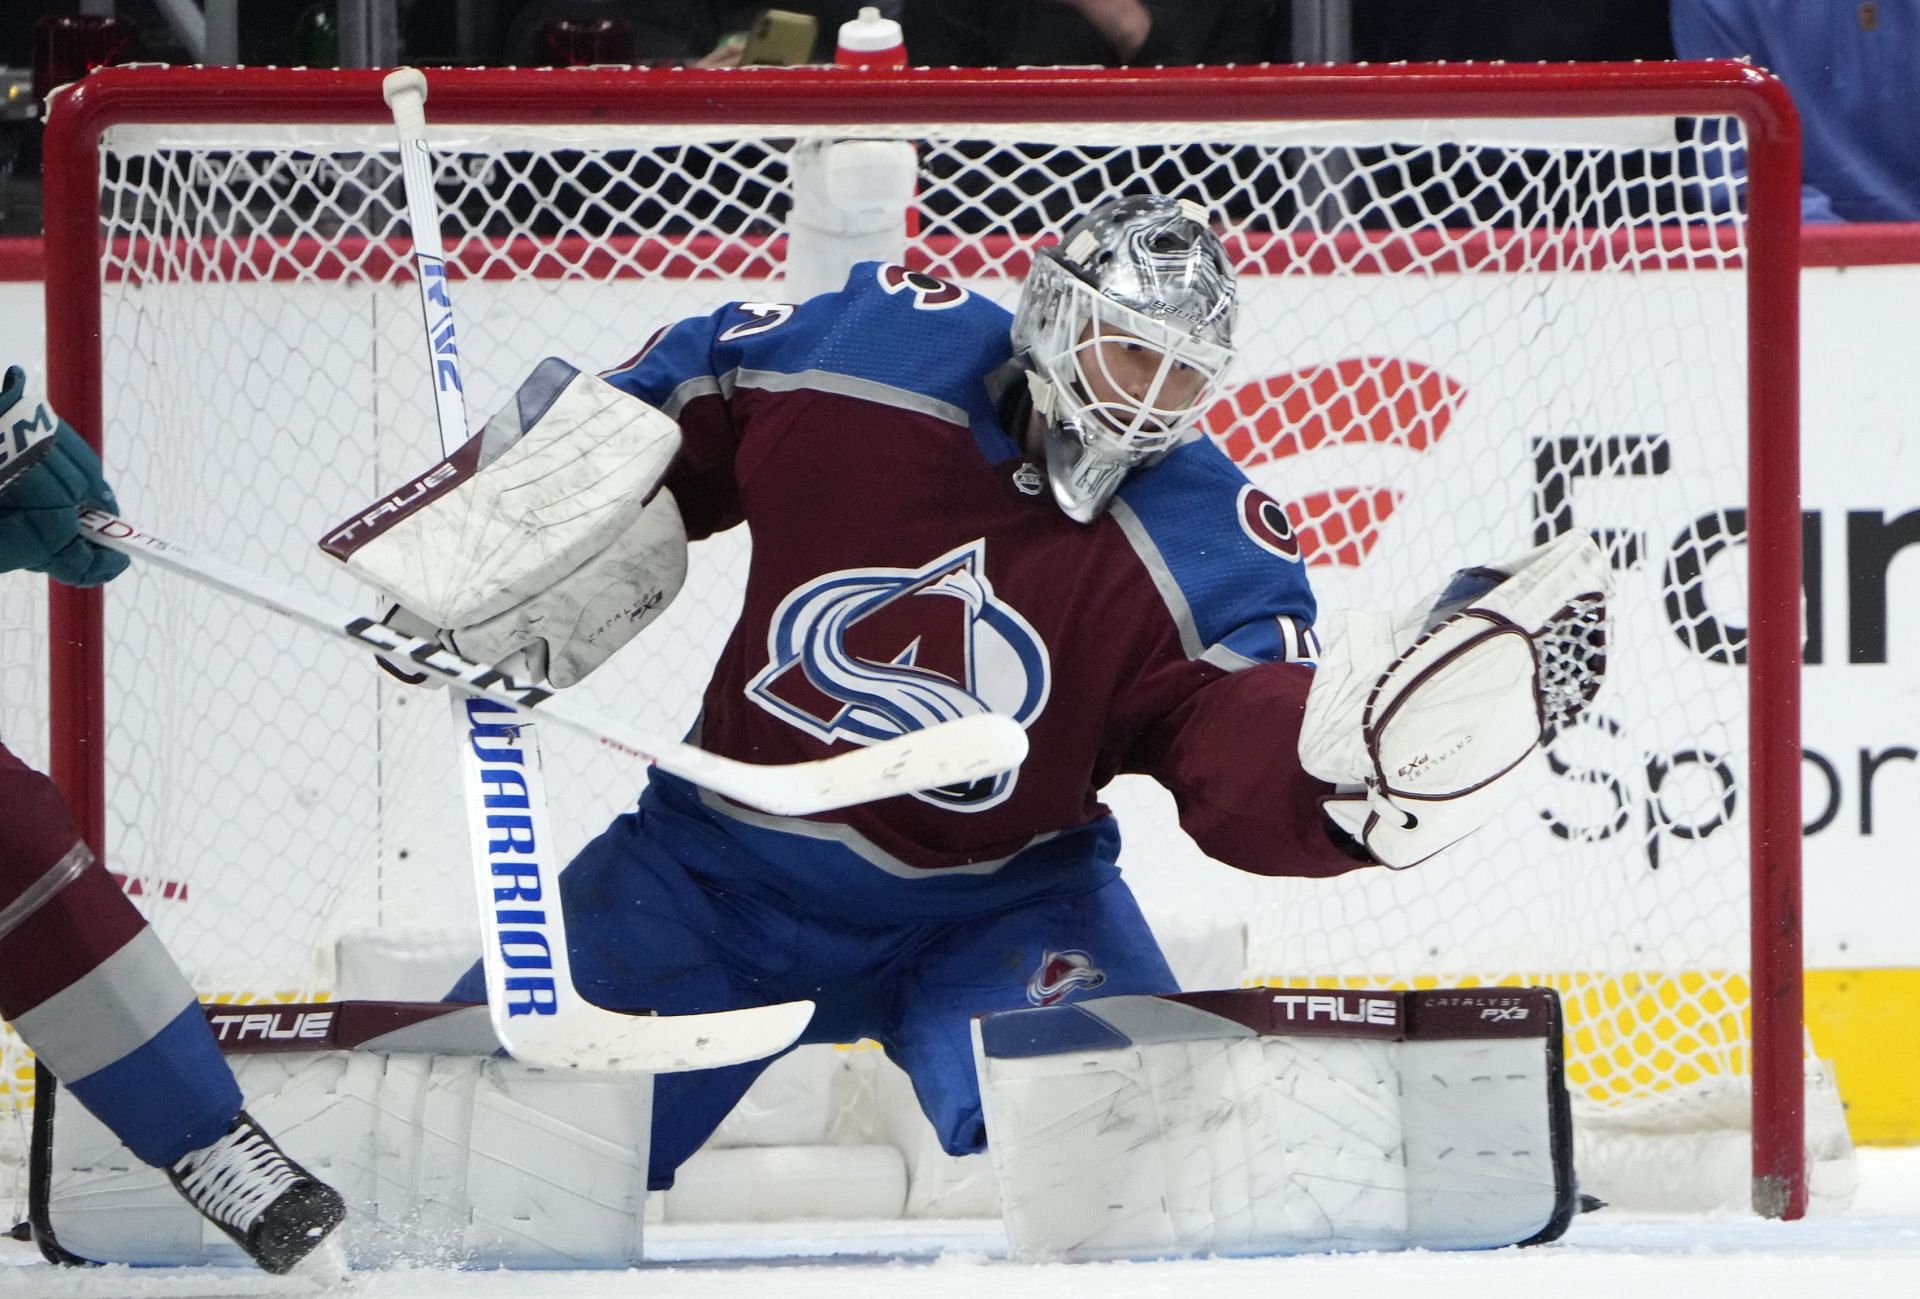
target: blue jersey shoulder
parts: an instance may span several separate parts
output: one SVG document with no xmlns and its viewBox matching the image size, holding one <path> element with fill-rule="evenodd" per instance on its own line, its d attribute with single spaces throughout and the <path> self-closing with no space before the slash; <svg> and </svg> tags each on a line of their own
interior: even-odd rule
<svg viewBox="0 0 1920 1299">
<path fill-rule="evenodd" d="M 999 427 L 985 378 L 1009 359 L 1011 316 L 1003 307 L 967 289 L 899 266 L 870 261 L 856 265 L 842 289 L 797 304 L 742 301 L 672 326 L 637 360 L 607 375 L 610 380 L 673 414 L 692 396 L 715 391 L 728 396 L 738 387 L 828 390 L 925 413 L 970 428 L 992 460 L 1017 454 L 1017 448 Z"/>
<path fill-rule="evenodd" d="M 1135 473 L 1123 484 L 1111 508 L 1158 582 L 1176 617 L 1197 639 L 1190 651 L 1230 667 L 1279 660 L 1311 660 L 1318 651 L 1310 629 L 1317 612 L 1297 537 L 1282 506 L 1254 485 L 1211 440 L 1202 437 L 1180 445 L 1160 463 Z"/>
</svg>

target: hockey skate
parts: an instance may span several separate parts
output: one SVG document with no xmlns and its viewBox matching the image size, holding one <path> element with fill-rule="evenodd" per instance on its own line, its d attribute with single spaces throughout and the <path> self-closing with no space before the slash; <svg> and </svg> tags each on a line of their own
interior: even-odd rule
<svg viewBox="0 0 1920 1299">
<path fill-rule="evenodd" d="M 176 1161 L 167 1171 L 175 1187 L 203 1215 L 231 1236 L 264 1271 L 285 1274 L 309 1254 L 346 1215 L 341 1195 L 286 1156 L 269 1136 L 242 1110 L 221 1139 Z"/>
</svg>

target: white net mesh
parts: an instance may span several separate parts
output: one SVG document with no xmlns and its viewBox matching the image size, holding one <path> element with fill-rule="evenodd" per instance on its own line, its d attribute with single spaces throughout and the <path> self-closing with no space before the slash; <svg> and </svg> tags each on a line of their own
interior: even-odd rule
<svg viewBox="0 0 1920 1299">
<path fill-rule="evenodd" d="M 1125 868 L 1156 926 L 1188 948 L 1247 955 L 1233 981 L 1552 982 L 1568 994 L 1571 1077 L 1586 1106 L 1656 1100 L 1746 1073 L 1746 675 L 1743 669 L 1746 327 L 1741 224 L 1691 224 L 1691 179 L 1709 168 L 1671 119 L 1540 123 L 1207 123 L 860 127 L 859 138 L 912 140 L 919 158 L 908 262 L 1011 304 L 1032 248 L 1094 199 L 1131 191 L 1192 196 L 1216 210 L 1242 271 L 1244 353 L 1210 431 L 1294 517 L 1323 605 L 1407 606 L 1460 565 L 1510 556 L 1569 526 L 1601 533 L 1619 580 L 1609 682 L 1590 718 L 1558 738 L 1530 793 L 1504 823 L 1411 873 L 1363 872 L 1335 881 L 1256 880 L 1199 857 L 1157 788 L 1124 780 L 1109 793 L 1126 826 Z M 103 145 L 105 460 L 128 515 L 159 534 L 362 607 L 370 601 L 314 548 L 327 526 L 438 456 L 391 131 L 373 126 L 114 126 Z M 439 942 L 466 932 L 471 901 L 444 706 L 376 674 L 362 658 L 259 610 L 163 575 L 132 572 L 106 601 L 111 863 L 208 996 L 330 996 L 338 939 L 369 928 Z M 541 355 L 611 367 L 659 325 L 736 298 L 780 299 L 785 281 L 792 150 L 857 133 L 798 122 L 785 125 L 432 129 L 472 417 L 492 411 Z M 594 707 L 669 734 L 686 726 L 739 598 L 746 539 L 729 535 L 697 548 L 687 589 L 656 628 L 579 689 Z M 549 737 L 555 829 L 569 852 L 636 796 L 637 771 L 556 732 Z M 35 737 L 44 721 L 37 581 L 0 577 L 0 734 Z"/>
</svg>

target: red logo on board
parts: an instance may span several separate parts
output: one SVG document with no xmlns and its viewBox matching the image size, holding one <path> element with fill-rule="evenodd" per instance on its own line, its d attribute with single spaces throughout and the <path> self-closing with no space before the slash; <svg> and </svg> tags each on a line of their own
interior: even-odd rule
<svg viewBox="0 0 1920 1299">
<path fill-rule="evenodd" d="M 1440 441 L 1467 392 L 1461 382 L 1418 362 L 1392 357 L 1361 357 L 1276 375 L 1238 386 L 1207 411 L 1201 425 L 1242 469 L 1307 455 L 1325 446 L 1372 444 L 1424 454 Z M 1308 565 L 1358 567 L 1378 542 L 1380 529 L 1405 496 L 1392 487 L 1359 484 L 1306 493 L 1280 506 L 1291 525 L 1291 542 Z M 1277 536 L 1270 513 L 1258 519 L 1250 511 L 1264 508 L 1242 496 L 1242 522 L 1257 541 L 1274 548 L 1254 527 Z"/>
</svg>

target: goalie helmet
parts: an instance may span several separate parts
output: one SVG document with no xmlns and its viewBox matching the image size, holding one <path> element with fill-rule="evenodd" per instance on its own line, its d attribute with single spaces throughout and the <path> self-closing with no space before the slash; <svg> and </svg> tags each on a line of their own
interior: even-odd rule
<svg viewBox="0 0 1920 1299">
<path fill-rule="evenodd" d="M 1087 523 L 1098 517 L 1130 470 L 1160 458 L 1191 433 L 1200 415 L 1220 392 L 1231 359 L 1236 277 L 1223 247 L 1208 226 L 1205 209 L 1188 201 L 1148 195 L 1105 201 L 1069 228 L 1059 245 L 1040 251 L 1025 284 L 1011 334 L 1016 357 L 1026 371 L 1036 412 L 1044 419 L 1044 454 L 1055 501 L 1070 518 Z"/>
</svg>

